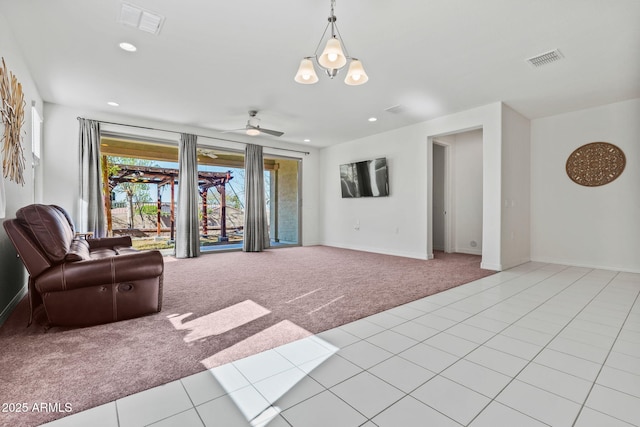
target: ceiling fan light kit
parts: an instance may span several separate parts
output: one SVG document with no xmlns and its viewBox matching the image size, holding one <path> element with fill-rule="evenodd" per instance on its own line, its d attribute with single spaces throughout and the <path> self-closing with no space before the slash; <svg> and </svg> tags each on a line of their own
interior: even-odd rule
<svg viewBox="0 0 640 427">
<path fill-rule="evenodd" d="M 361 62 L 356 58 L 350 57 L 343 41 L 336 23 L 337 18 L 334 13 L 335 0 L 331 0 L 331 13 L 328 19 L 328 23 L 315 51 L 313 56 L 303 58 L 294 79 L 297 82 L 303 84 L 314 84 L 319 80 L 312 60 L 314 59 L 332 80 L 344 66 L 350 61 L 347 75 L 344 81 L 347 85 L 360 85 L 368 82 L 368 77 Z M 331 33 L 322 52 L 318 57 L 318 49 L 320 46 L 330 26 Z"/>
<path fill-rule="evenodd" d="M 249 110 L 249 119 L 247 122 L 245 131 L 247 135 L 252 136 L 256 136 L 262 133 L 278 137 L 282 136 L 285 133 L 280 131 L 270 129 L 260 128 L 260 120 L 257 116 L 258 111 L 254 110 Z"/>
<path fill-rule="evenodd" d="M 244 131 L 247 135 L 252 136 L 257 136 L 261 134 L 265 134 L 278 137 L 282 136 L 284 132 L 271 129 L 262 128 L 260 125 L 260 118 L 257 117 L 258 111 L 256 110 L 249 110 L 249 118 L 244 128 L 226 130 L 222 133 L 231 132 Z"/>
</svg>

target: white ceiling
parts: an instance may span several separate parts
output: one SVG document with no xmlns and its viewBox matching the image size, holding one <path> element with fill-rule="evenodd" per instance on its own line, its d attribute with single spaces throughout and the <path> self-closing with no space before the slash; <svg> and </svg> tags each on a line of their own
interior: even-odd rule
<svg viewBox="0 0 640 427">
<path fill-rule="evenodd" d="M 349 53 L 362 61 L 370 79 L 367 84 L 354 87 L 343 84 L 344 71 L 334 81 L 321 74 L 319 83 L 306 87 L 293 81 L 301 57 L 312 55 L 324 29 L 329 12 L 330 0 L 224 0 L 127 0 L 166 17 L 159 35 L 152 35 L 118 23 L 121 0 L 0 0 L 0 12 L 9 24 L 44 100 L 59 104 L 217 130 L 244 127 L 250 108 L 260 110 L 261 126 L 286 132 L 281 138 L 266 138 L 317 146 L 328 146 L 501 100 L 530 119 L 640 97 L 640 0 L 337 0 L 335 11 L 339 28 Z M 558 48 L 565 59 L 536 69 L 525 59 Z M 139 51 L 128 54 L 117 46 L 122 40 L 135 44 Z M 395 105 L 403 106 L 400 114 L 383 111 Z M 108 107 L 107 101 L 117 101 L 121 107 Z M 378 122 L 368 123 L 369 116 L 377 116 Z"/>
</svg>

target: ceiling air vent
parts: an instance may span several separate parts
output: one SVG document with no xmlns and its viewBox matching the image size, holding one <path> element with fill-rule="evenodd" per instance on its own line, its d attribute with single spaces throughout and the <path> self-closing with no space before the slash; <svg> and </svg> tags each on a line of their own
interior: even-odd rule
<svg viewBox="0 0 640 427">
<path fill-rule="evenodd" d="M 164 21 L 164 16 L 155 13 L 132 4 L 123 2 L 120 11 L 119 22 L 125 25 L 137 28 L 140 30 L 156 35 L 158 34 Z"/>
<path fill-rule="evenodd" d="M 403 113 L 405 112 L 405 108 L 401 105 L 399 104 L 387 108 L 383 111 L 389 112 L 387 113 L 398 114 Z"/>
<path fill-rule="evenodd" d="M 557 49 L 527 59 L 527 62 L 531 65 L 535 67 L 539 67 L 559 60 L 563 58 L 563 56 L 559 50 Z"/>
</svg>

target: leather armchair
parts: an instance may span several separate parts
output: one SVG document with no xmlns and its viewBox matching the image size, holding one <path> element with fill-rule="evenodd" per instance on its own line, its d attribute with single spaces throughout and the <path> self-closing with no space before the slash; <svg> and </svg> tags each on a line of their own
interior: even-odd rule
<svg viewBox="0 0 640 427">
<path fill-rule="evenodd" d="M 159 251 L 138 251 L 132 247 L 131 237 L 85 239 L 75 234 L 73 223 L 64 209 L 54 205 L 33 204 L 19 209 L 15 218 L 3 222 L 6 231 L 29 274 L 29 298 L 31 313 L 29 323 L 33 321 L 33 311 L 42 304 L 50 325 L 69 326 L 88 326 L 133 318 L 161 311 L 162 304 L 163 258 Z"/>
</svg>

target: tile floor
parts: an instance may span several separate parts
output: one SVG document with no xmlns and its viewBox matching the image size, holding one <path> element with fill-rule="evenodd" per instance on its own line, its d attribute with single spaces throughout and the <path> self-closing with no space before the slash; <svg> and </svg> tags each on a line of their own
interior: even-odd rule
<svg viewBox="0 0 640 427">
<path fill-rule="evenodd" d="M 640 274 L 624 273 L 528 262 L 518 267 L 292 343 L 82 412 L 48 424 L 55 427 L 84 426 L 248 426 L 343 427 L 464 426 L 480 427 L 519 426 L 640 426 Z"/>
</svg>

